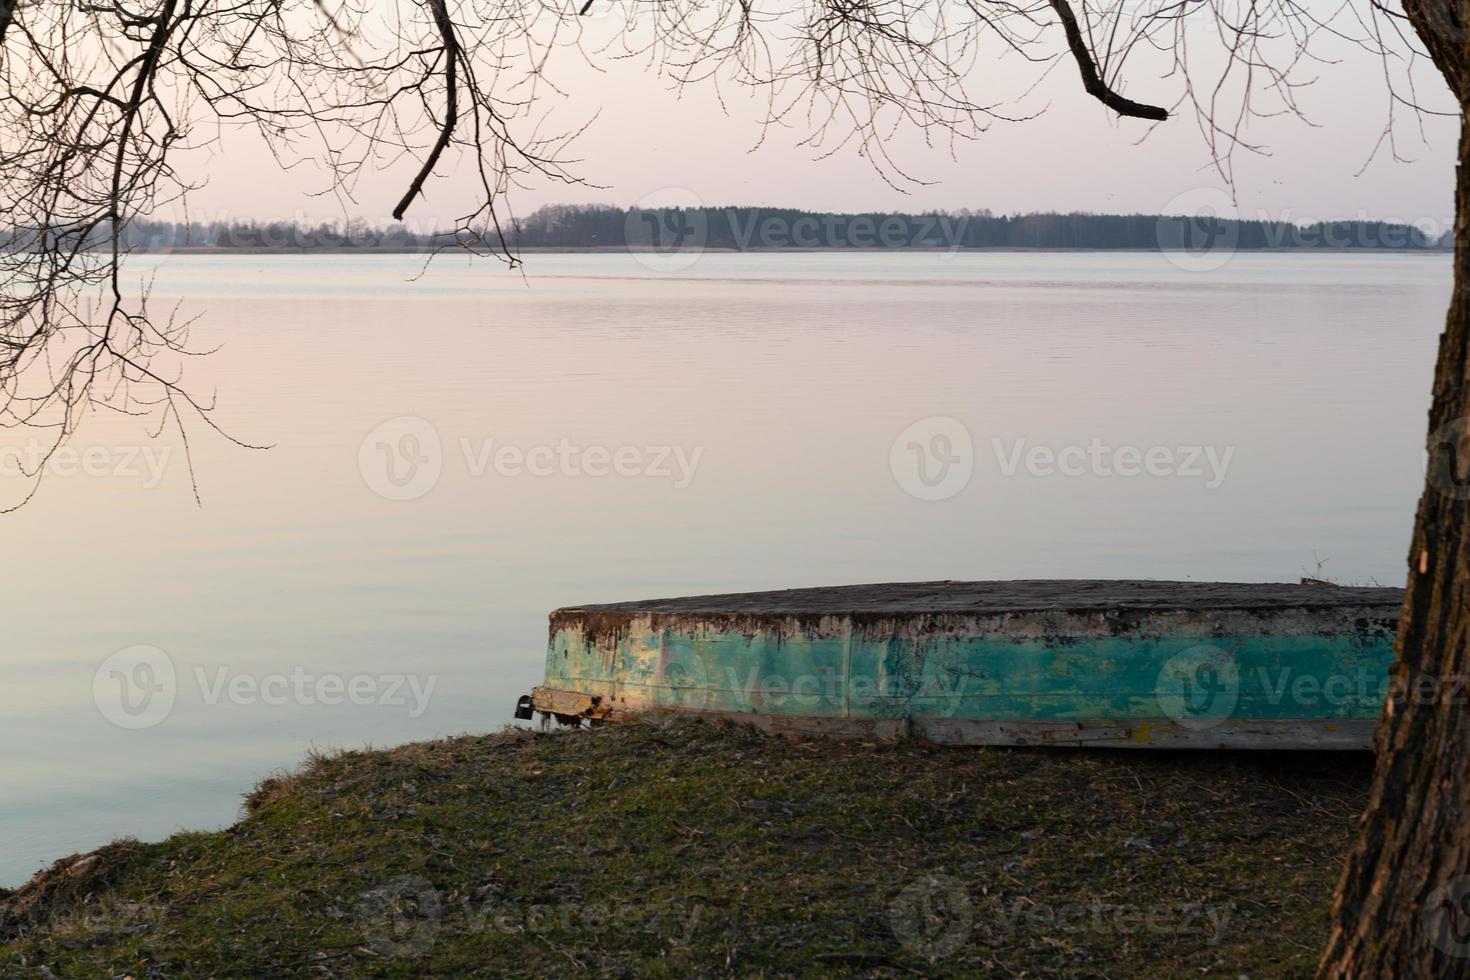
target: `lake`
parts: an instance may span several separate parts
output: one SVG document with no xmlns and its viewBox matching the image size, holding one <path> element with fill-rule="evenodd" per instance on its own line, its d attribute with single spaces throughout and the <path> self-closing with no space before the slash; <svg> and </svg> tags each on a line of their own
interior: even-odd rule
<svg viewBox="0 0 1470 980">
<path fill-rule="evenodd" d="M 236 438 L 272 449 L 244 450 L 196 424 L 189 431 L 200 506 L 179 436 L 121 417 L 90 418 L 28 506 L 0 519 L 7 614 L 0 695 L 0 885 L 14 885 L 51 860 L 125 834 L 148 839 L 232 823 L 254 782 L 318 749 L 382 745 L 500 727 L 541 675 L 547 612 L 560 605 L 684 594 L 898 580 L 1070 577 L 1285 581 L 1316 573 L 1344 583 L 1402 585 L 1413 510 L 1423 478 L 1425 409 L 1452 271 L 1448 255 L 1245 254 L 1208 273 L 1179 267 L 1160 253 L 719 253 L 667 264 L 628 254 L 529 254 L 524 273 L 445 255 L 424 271 L 418 256 L 150 256 L 134 261 L 138 276 L 156 275 L 153 301 L 202 315 L 195 341 L 224 348 L 188 366 L 194 388 L 218 393 L 217 421 Z M 8 500 L 19 490 L 12 462 L 35 447 L 8 432 L 0 442 Z"/>
</svg>

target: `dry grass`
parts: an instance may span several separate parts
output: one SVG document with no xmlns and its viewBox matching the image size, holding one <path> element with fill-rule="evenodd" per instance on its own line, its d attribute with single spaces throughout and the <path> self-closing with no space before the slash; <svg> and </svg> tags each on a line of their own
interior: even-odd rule
<svg viewBox="0 0 1470 980">
<path fill-rule="evenodd" d="M 1016 750 L 937 750 L 923 746 L 772 739 L 735 726 L 629 725 L 553 736 L 514 731 L 316 758 L 299 773 L 268 780 L 251 796 L 246 819 L 221 834 L 182 834 L 160 844 L 119 843 L 80 867 L 75 857 L 0 901 L 0 971 L 75 976 L 594 974 L 888 975 L 989 973 L 1005 976 L 1308 976 L 1325 938 L 1329 897 L 1364 799 L 1371 765 L 1366 756 Z"/>
</svg>

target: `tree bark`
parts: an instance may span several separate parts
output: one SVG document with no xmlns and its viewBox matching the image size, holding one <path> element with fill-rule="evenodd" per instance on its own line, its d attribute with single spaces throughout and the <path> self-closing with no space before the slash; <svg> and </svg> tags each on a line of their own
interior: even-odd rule
<svg viewBox="0 0 1470 980">
<path fill-rule="evenodd" d="M 1345 868 L 1334 903 L 1332 932 L 1319 971 L 1319 978 L 1425 978 L 1470 977 L 1470 704 L 1470 529 L 1470 482 L 1466 479 L 1470 457 L 1470 223 L 1470 112 L 1463 112 L 1457 175 L 1453 295 L 1439 349 L 1429 421 L 1429 466 L 1409 556 L 1409 579 L 1400 624 L 1393 688 L 1376 732 L 1377 768 L 1358 843 Z"/>
</svg>

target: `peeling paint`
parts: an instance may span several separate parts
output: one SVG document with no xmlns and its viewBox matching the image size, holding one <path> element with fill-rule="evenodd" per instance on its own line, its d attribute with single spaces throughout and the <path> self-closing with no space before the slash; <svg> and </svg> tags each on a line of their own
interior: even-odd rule
<svg viewBox="0 0 1470 980">
<path fill-rule="evenodd" d="M 583 717 L 607 717 L 653 709 L 746 716 L 910 722 L 928 719 L 980 724 L 1027 723 L 1132 724 L 1128 737 L 1133 743 L 1176 742 L 1181 736 L 1159 694 L 1161 672 L 1170 661 L 1204 645 L 1232 665 L 1231 722 L 1287 725 L 1309 721 L 1341 735 L 1333 720 L 1352 721 L 1355 734 L 1378 715 L 1392 657 L 1400 590 L 1290 586 L 1237 586 L 1202 583 L 1027 583 L 940 583 L 804 591 L 827 602 L 768 593 L 558 610 L 551 616 L 544 691 L 571 692 L 600 701 L 577 702 Z M 1068 594 L 1112 597 L 1113 607 L 1066 608 Z M 904 598 L 906 589 L 934 591 L 939 609 L 905 608 L 927 597 Z M 1331 681 L 1333 697 L 1310 699 L 1300 694 Z M 1030 598 L 1038 609 L 1015 608 Z M 951 608 L 968 599 L 973 610 Z M 726 601 L 728 612 L 708 607 Z"/>
</svg>

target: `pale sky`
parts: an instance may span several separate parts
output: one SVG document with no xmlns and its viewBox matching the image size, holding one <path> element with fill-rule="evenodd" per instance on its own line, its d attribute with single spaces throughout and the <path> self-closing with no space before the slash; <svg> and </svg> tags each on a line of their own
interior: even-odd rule
<svg viewBox="0 0 1470 980">
<path fill-rule="evenodd" d="M 954 151 L 926 147 L 914 132 L 898 132 L 887 145 L 909 171 L 931 183 L 904 194 L 889 186 L 850 148 L 824 160 L 798 143 L 807 131 L 799 126 L 772 132 L 758 149 L 755 105 L 727 85 L 723 111 L 712 86 L 686 89 L 681 99 L 640 62 L 604 60 L 599 74 L 569 52 L 552 71 L 564 94 L 543 90 L 544 108 L 556 128 L 570 129 L 598 116 L 573 146 L 574 170 L 599 187 L 532 186 L 513 194 L 511 204 L 520 215 L 548 203 L 605 202 L 624 206 L 675 187 L 710 205 L 761 204 L 832 210 L 990 209 L 998 213 L 1025 211 L 1179 212 L 1178 196 L 1225 186 L 1214 170 L 1193 116 L 1187 113 L 1155 127 L 1139 120 L 1119 120 L 1083 92 L 1073 63 L 1061 63 L 1019 105 L 1031 111 L 1048 107 L 1038 120 L 999 124 Z M 1361 51 L 1341 50 L 1341 63 L 1319 65 L 1317 81 L 1298 95 L 1314 126 L 1289 118 L 1256 121 L 1248 136 L 1269 148 L 1270 157 L 1238 154 L 1236 195 L 1240 216 L 1300 221 L 1358 216 L 1447 228 L 1452 202 L 1456 120 L 1428 117 L 1421 126 L 1401 110 L 1399 150 L 1413 162 L 1395 162 L 1385 147 L 1360 176 L 1384 126 L 1389 102 L 1379 62 Z M 190 197 L 190 218 L 320 219 L 343 215 L 328 199 L 306 196 L 321 185 L 309 166 L 283 176 L 251 136 L 227 134 L 223 153 L 191 165 L 209 174 L 210 186 Z M 449 224 L 471 199 L 466 173 L 433 178 L 413 213 L 423 222 Z M 1033 65 L 988 59 L 972 93 L 993 99 L 1022 97 L 1038 74 Z M 409 168 L 365 180 L 347 213 L 384 223 L 408 179 Z M 1144 68 L 1128 83 L 1128 96 L 1167 103 L 1176 89 Z M 1440 97 L 1443 82 L 1427 72 L 1418 79 L 1424 91 Z"/>
</svg>

